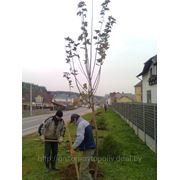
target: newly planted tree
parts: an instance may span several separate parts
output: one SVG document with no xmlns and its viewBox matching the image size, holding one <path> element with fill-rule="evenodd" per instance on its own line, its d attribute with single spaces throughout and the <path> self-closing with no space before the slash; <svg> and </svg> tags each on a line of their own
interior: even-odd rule
<svg viewBox="0 0 180 180">
<path fill-rule="evenodd" d="M 87 7 L 85 1 L 79 1 L 78 6 L 77 16 L 79 16 L 81 20 L 81 33 L 78 37 L 76 41 L 69 37 L 65 38 L 66 43 L 65 47 L 66 51 L 66 61 L 69 65 L 69 72 L 64 72 L 64 77 L 68 80 L 70 88 L 72 85 L 72 75 L 75 83 L 80 94 L 84 101 L 88 104 L 92 111 L 92 117 L 95 128 L 96 140 L 97 149 L 96 150 L 96 156 L 98 156 L 98 130 L 96 121 L 95 104 L 95 97 L 98 87 L 100 81 L 101 73 L 102 66 L 106 58 L 106 52 L 109 47 L 109 39 L 113 24 L 117 21 L 112 16 L 108 16 L 107 13 L 109 10 L 108 6 L 110 2 L 109 0 L 105 0 L 101 5 L 100 15 L 100 19 L 98 22 L 100 28 L 94 29 L 93 4 L 93 0 L 92 0 L 91 13 L 90 23 L 88 23 L 87 11 Z"/>
</svg>

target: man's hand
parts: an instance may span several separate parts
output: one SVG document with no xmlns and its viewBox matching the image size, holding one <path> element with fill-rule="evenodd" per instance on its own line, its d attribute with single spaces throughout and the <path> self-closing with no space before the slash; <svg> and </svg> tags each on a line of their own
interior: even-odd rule
<svg viewBox="0 0 180 180">
<path fill-rule="evenodd" d="M 58 140 L 59 143 L 62 143 L 63 141 L 63 137 L 61 135 Z"/>
<path fill-rule="evenodd" d="M 41 135 L 40 138 L 43 143 L 45 140 L 44 135 Z"/>
<path fill-rule="evenodd" d="M 76 155 L 76 151 L 75 150 L 71 148 L 70 150 L 70 154 L 74 157 Z"/>
</svg>

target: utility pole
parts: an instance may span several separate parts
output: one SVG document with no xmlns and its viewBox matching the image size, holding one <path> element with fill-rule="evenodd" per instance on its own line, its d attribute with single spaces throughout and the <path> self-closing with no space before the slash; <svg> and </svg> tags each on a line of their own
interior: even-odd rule
<svg viewBox="0 0 180 180">
<path fill-rule="evenodd" d="M 32 116 L 32 84 L 30 84 L 30 116 Z"/>
</svg>

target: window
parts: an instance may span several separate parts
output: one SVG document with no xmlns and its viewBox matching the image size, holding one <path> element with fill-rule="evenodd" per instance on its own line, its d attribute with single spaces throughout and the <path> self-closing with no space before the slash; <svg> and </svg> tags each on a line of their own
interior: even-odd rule
<svg viewBox="0 0 180 180">
<path fill-rule="evenodd" d="M 157 65 L 154 65 L 155 73 L 156 76 L 157 74 Z"/>
<path fill-rule="evenodd" d="M 150 78 L 152 75 L 152 67 L 150 70 Z"/>
<path fill-rule="evenodd" d="M 151 103 L 151 91 L 149 89 L 147 92 L 147 103 Z"/>
</svg>

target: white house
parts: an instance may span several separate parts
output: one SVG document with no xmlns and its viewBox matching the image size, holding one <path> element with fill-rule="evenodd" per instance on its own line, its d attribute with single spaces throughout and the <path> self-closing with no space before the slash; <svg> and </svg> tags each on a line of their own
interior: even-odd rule
<svg viewBox="0 0 180 180">
<path fill-rule="evenodd" d="M 72 104 L 74 99 L 75 98 L 67 94 L 56 94 L 53 99 L 55 101 L 65 103 L 71 103 Z"/>
<path fill-rule="evenodd" d="M 137 77 L 142 76 L 142 97 L 143 103 L 157 103 L 157 55 L 154 56 L 144 63 L 144 67 L 142 72 L 141 73 L 137 75 Z"/>
</svg>

